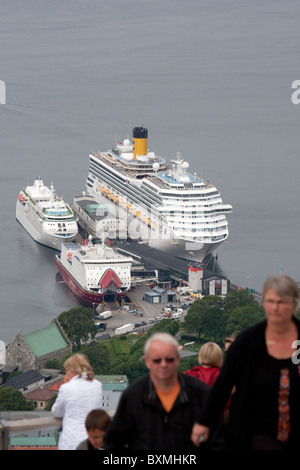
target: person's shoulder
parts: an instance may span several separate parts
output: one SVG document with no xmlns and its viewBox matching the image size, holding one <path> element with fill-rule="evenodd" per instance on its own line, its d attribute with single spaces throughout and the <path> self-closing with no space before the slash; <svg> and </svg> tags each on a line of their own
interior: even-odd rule
<svg viewBox="0 0 300 470">
<path fill-rule="evenodd" d="M 195 388 L 199 390 L 205 390 L 203 391 L 209 390 L 209 386 L 203 381 L 201 379 L 197 378 L 194 376 L 183 373 L 180 372 L 179 375 L 181 381 L 187 386 Z"/>
<path fill-rule="evenodd" d="M 250 341 L 252 338 L 256 338 L 259 333 L 263 333 L 265 330 L 266 324 L 266 320 L 263 320 L 250 326 L 240 332 L 237 336 L 235 340 L 230 347 L 237 342 L 243 342 L 249 339 Z"/>
<path fill-rule="evenodd" d="M 193 369 L 190 369 L 182 372 L 185 374 L 196 377 L 198 376 L 200 370 L 200 366 L 194 366 Z"/>
<path fill-rule="evenodd" d="M 230 346 L 226 354 L 226 357 L 234 355 L 238 358 L 244 357 L 244 354 L 248 354 L 248 352 L 258 348 L 259 349 L 264 341 L 264 334 L 266 326 L 266 320 L 254 324 L 241 331 L 237 336 L 233 343 Z"/>
<path fill-rule="evenodd" d="M 123 395 L 126 391 L 126 394 L 143 388 L 148 386 L 150 378 L 149 379 L 149 374 L 146 374 L 136 379 L 128 385 L 128 387 L 124 390 Z"/>
<path fill-rule="evenodd" d="M 94 377 L 92 381 L 89 381 L 95 386 L 99 388 L 102 387 L 102 382 L 99 380 L 95 378 Z"/>
<path fill-rule="evenodd" d="M 89 450 L 89 440 L 87 439 L 83 441 L 77 446 L 76 450 Z"/>
<path fill-rule="evenodd" d="M 68 390 L 69 386 L 69 382 L 64 382 L 66 383 L 62 383 L 59 388 L 59 391 L 62 392 L 66 390 Z"/>
</svg>

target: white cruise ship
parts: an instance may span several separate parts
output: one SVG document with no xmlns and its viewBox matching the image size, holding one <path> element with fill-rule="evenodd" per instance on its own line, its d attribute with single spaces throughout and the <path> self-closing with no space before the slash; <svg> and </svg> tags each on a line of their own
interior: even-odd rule
<svg viewBox="0 0 300 470">
<path fill-rule="evenodd" d="M 228 224 L 226 215 L 232 211 L 232 206 L 223 202 L 220 194 L 214 185 L 194 174 L 189 173 L 189 164 L 181 158 L 179 153 L 171 165 L 167 165 L 166 160 L 148 149 L 148 131 L 143 127 L 134 127 L 133 132 L 133 143 L 128 139 L 118 143 L 115 147 L 107 151 L 89 154 L 89 171 L 86 184 L 88 194 L 94 197 L 100 204 L 104 199 L 111 201 L 111 211 L 114 206 L 117 217 L 127 218 L 128 236 L 133 239 L 140 239 L 146 241 L 150 247 L 169 252 L 180 258 L 201 262 L 221 244 L 228 236 Z"/>
<path fill-rule="evenodd" d="M 101 244 L 92 244 L 90 235 L 89 239 L 83 239 L 82 244 L 76 243 L 63 243 L 61 253 L 55 256 L 55 261 L 57 268 L 65 282 L 75 295 L 81 299 L 84 303 L 94 304 L 99 304 L 103 302 L 105 298 L 112 297 L 116 300 L 121 300 L 131 286 L 131 267 L 133 260 L 131 257 L 122 255 L 116 252 L 104 242 L 104 236 Z"/>
<path fill-rule="evenodd" d="M 70 242 L 74 240 L 78 232 L 78 228 L 77 221 L 69 205 L 56 195 L 53 185 L 49 188 L 45 186 L 41 178 L 36 178 L 32 186 L 28 186 L 23 190 L 21 190 L 18 196 L 16 206 L 16 218 L 36 242 L 57 250 L 61 250 L 62 243 L 67 241 Z"/>
</svg>

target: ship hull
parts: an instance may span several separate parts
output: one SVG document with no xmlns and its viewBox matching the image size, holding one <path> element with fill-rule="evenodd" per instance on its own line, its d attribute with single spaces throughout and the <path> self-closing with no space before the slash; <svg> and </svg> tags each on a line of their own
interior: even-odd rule
<svg viewBox="0 0 300 470">
<path fill-rule="evenodd" d="M 198 243 L 186 241 L 181 239 L 171 242 L 168 240 L 154 240 L 150 238 L 148 244 L 151 247 L 163 252 L 178 258 L 184 259 L 188 261 L 201 262 L 210 255 L 220 246 L 223 241 L 212 244 Z"/>
<path fill-rule="evenodd" d="M 117 217 L 121 218 L 127 221 L 127 227 L 128 237 L 131 239 L 141 240 L 148 244 L 148 246 L 167 253 L 176 257 L 190 261 L 201 262 L 211 254 L 222 244 L 224 240 L 212 243 L 206 243 L 190 241 L 174 237 L 172 229 L 166 225 L 162 228 L 161 233 L 167 233 L 163 236 L 160 236 L 157 230 L 153 230 L 142 220 L 137 217 L 133 217 L 131 213 L 116 203 L 109 201 L 92 188 L 87 187 L 87 193 L 91 196 L 100 204 L 112 205 L 116 209 L 112 209 L 112 213 L 115 212 Z"/>
<path fill-rule="evenodd" d="M 42 245 L 58 251 L 62 250 L 61 249 L 62 243 L 65 243 L 66 241 L 71 242 L 75 240 L 76 234 L 62 238 L 50 233 L 48 233 L 43 230 L 42 223 L 39 219 L 37 215 L 30 211 L 27 205 L 28 204 L 24 204 L 18 200 L 16 206 L 16 219 L 20 224 L 36 242 Z"/>
<path fill-rule="evenodd" d="M 64 266 L 61 262 L 59 255 L 55 255 L 55 263 L 58 270 L 61 276 L 67 285 L 74 294 L 78 298 L 85 303 L 92 304 L 98 304 L 102 303 L 106 294 L 104 293 L 95 293 L 81 286 L 78 282 Z M 117 299 L 121 299 L 125 295 L 125 291 L 120 293 L 116 293 L 115 295 Z"/>
</svg>

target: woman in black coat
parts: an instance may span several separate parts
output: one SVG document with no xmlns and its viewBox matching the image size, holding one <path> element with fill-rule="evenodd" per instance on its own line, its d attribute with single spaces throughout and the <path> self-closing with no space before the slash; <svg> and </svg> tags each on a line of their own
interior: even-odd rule
<svg viewBox="0 0 300 470">
<path fill-rule="evenodd" d="M 272 450 L 297 449 L 300 441 L 300 428 L 299 424 L 300 414 L 300 322 L 295 316 L 299 303 L 299 292 L 297 284 L 288 276 L 279 275 L 270 277 L 266 280 L 263 291 L 263 303 L 266 316 L 266 320 L 240 333 L 228 350 L 221 372 L 212 389 L 205 408 L 198 417 L 193 429 L 191 437 L 196 446 L 208 439 L 211 427 L 222 413 L 232 390 L 235 387 L 231 402 L 227 435 L 227 444 L 229 449 L 250 450 Z"/>
</svg>

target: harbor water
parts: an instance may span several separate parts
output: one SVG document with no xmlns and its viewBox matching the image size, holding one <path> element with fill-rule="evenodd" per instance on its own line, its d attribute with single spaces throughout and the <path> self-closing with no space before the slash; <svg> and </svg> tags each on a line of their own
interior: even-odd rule
<svg viewBox="0 0 300 470">
<path fill-rule="evenodd" d="M 261 291 L 264 280 L 270 274 L 286 273 L 300 281 L 300 210 L 299 206 L 300 140 L 300 108 L 292 97 L 295 90 L 292 85 L 300 76 L 298 56 L 300 5 L 296 0 L 224 1 L 220 0 L 152 0 L 105 0 L 25 1 L 10 0 L 2 3 L 0 21 L 0 84 L 1 216 L 0 341 L 8 343 L 19 329 L 26 333 L 47 325 L 60 313 L 77 305 L 77 301 L 64 284 L 58 282 L 53 251 L 34 242 L 15 219 L 15 206 L 19 190 L 40 176 L 46 185 L 53 183 L 57 193 L 70 203 L 85 190 L 85 182 L 88 172 L 88 156 L 91 151 L 108 150 L 115 142 L 131 136 L 133 127 L 143 125 L 149 130 L 148 147 L 170 161 L 179 150 L 190 165 L 190 170 L 214 183 L 222 195 L 223 201 L 234 206 L 229 217 L 229 238 L 217 250 L 219 265 L 227 277 L 235 284 Z"/>
</svg>

